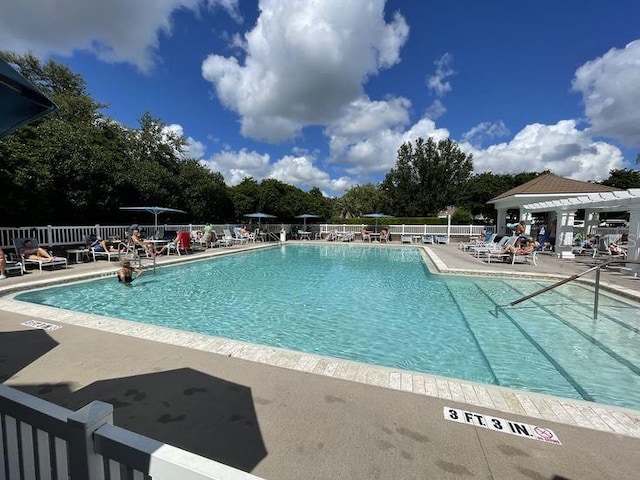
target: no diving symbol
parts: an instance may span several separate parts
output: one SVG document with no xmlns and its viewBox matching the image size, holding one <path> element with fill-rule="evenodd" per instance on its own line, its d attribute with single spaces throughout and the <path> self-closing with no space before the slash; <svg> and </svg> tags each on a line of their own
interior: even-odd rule
<svg viewBox="0 0 640 480">
<path fill-rule="evenodd" d="M 535 426 L 537 427 L 534 428 L 535 433 L 536 433 L 542 437 L 548 439 L 554 438 L 554 433 L 550 430 L 540 427 Z"/>
</svg>

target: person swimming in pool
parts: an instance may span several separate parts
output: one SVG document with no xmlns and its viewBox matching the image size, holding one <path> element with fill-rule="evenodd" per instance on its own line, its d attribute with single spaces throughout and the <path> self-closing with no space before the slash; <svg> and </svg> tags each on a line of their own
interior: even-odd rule
<svg viewBox="0 0 640 480">
<path fill-rule="evenodd" d="M 118 281 L 124 283 L 131 283 L 135 279 L 139 278 L 143 273 L 142 269 L 137 267 L 132 266 L 129 260 L 122 261 L 122 265 L 118 272 Z M 135 278 L 133 275 L 135 272 Z"/>
</svg>

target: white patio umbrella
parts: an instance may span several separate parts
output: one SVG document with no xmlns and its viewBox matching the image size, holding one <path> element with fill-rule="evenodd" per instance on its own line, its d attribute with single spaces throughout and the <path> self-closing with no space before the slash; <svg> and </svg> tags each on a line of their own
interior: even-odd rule
<svg viewBox="0 0 640 480">
<path fill-rule="evenodd" d="M 186 213 L 185 211 L 171 208 L 164 207 L 150 206 L 143 206 L 139 207 L 120 207 L 120 210 L 139 211 L 144 211 L 154 214 L 154 235 L 156 234 L 158 225 L 158 215 L 162 213 L 167 213 L 171 212 L 178 213 Z"/>
<path fill-rule="evenodd" d="M 375 233 L 377 233 L 378 219 L 381 218 L 385 218 L 390 217 L 392 216 L 381 213 L 369 213 L 371 214 L 367 214 L 363 215 L 364 217 L 375 218 Z"/>
<path fill-rule="evenodd" d="M 305 213 L 300 215 L 295 216 L 295 218 L 302 218 L 304 221 L 304 229 L 306 232 L 306 220 L 309 218 L 320 218 L 320 215 L 310 214 Z"/>
</svg>

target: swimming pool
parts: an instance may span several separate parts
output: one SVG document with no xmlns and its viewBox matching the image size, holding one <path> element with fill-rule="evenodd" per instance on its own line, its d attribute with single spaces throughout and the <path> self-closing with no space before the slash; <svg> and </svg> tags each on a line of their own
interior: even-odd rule
<svg viewBox="0 0 640 480">
<path fill-rule="evenodd" d="M 640 409 L 640 310 L 630 302 L 602 296 L 598 322 L 591 321 L 592 293 L 578 285 L 566 285 L 517 307 L 494 314 L 495 308 L 539 288 L 543 283 L 523 280 L 431 275 L 418 248 L 375 248 L 353 245 L 288 245 L 160 269 L 128 287 L 108 278 L 18 294 L 19 300 L 306 352 L 560 396 Z"/>
</svg>

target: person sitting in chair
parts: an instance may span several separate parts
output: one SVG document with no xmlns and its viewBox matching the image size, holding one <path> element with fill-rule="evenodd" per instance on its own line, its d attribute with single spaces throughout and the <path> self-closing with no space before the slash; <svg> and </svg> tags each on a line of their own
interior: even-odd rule
<svg viewBox="0 0 640 480">
<path fill-rule="evenodd" d="M 141 236 L 139 230 L 133 230 L 131 237 L 131 243 L 134 248 L 139 246 L 145 250 L 148 251 L 151 256 L 155 256 L 156 254 L 155 248 L 153 244 L 148 242 L 144 241 Z"/>
<path fill-rule="evenodd" d="M 363 227 L 361 231 L 362 240 L 363 242 L 368 241 L 370 242 L 371 240 L 371 234 L 374 233 L 366 228 L 368 227 Z"/>
<path fill-rule="evenodd" d="M 168 249 L 172 248 L 176 249 L 177 248 L 180 236 L 180 232 L 178 232 L 175 238 L 167 244 L 163 246 L 160 250 L 156 252 L 156 255 L 163 255 Z"/>
<path fill-rule="evenodd" d="M 52 261 L 53 258 L 47 251 L 40 247 L 34 247 L 32 239 L 27 239 L 23 241 L 23 246 L 19 250 L 20 255 L 26 258 L 33 260 L 37 260 Z"/>
<path fill-rule="evenodd" d="M 93 250 L 97 252 L 115 252 L 119 251 L 116 248 L 108 246 L 105 240 L 101 239 L 95 234 L 90 234 L 87 238 L 86 243 L 86 247 Z"/>
<path fill-rule="evenodd" d="M 391 239 L 389 229 L 388 227 L 383 227 L 380 231 L 380 241 L 384 241 L 388 242 L 392 240 Z"/>
<path fill-rule="evenodd" d="M 531 238 L 529 238 L 524 246 L 519 247 L 512 244 L 508 245 L 504 248 L 502 253 L 505 253 L 515 255 L 526 255 L 532 253 L 536 248 L 540 244 Z"/>
<path fill-rule="evenodd" d="M 608 245 L 609 254 L 614 255 L 626 255 L 626 253 L 617 243 L 613 242 Z"/>
</svg>

